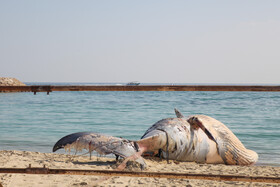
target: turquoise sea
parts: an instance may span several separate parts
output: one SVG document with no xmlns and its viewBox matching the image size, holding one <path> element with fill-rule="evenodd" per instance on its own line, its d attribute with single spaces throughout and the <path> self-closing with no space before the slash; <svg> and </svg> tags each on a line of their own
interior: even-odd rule
<svg viewBox="0 0 280 187">
<path fill-rule="evenodd" d="M 115 136 L 120 136 L 134 140 L 139 139 L 146 130 L 153 124 L 163 118 L 175 117 L 174 108 L 178 108 L 186 117 L 193 114 L 204 114 L 215 118 L 227 125 L 242 142 L 246 147 L 255 151 L 259 154 L 259 158 L 258 165 L 265 165 L 280 166 L 280 92 L 114 92 L 116 91 L 102 92 L 92 91 L 90 92 L 53 92 L 48 95 L 45 93 L 38 93 L 34 96 L 32 92 L 20 93 L 0 93 L 0 150 L 20 150 L 44 152 L 51 152 L 53 146 L 57 140 L 66 135 L 71 133 L 83 131 L 90 131 L 102 133 Z"/>
</svg>

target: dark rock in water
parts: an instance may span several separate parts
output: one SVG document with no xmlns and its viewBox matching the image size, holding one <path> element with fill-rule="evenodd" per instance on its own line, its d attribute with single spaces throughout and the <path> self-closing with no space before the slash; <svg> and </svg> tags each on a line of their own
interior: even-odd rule
<svg viewBox="0 0 280 187">
<path fill-rule="evenodd" d="M 16 78 L 4 77 L 0 77 L 0 86 L 26 86 L 26 85 L 17 79 Z"/>
</svg>

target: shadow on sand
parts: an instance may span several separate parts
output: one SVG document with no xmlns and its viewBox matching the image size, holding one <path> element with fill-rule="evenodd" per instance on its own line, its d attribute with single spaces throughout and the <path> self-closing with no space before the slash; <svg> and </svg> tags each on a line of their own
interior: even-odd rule
<svg viewBox="0 0 280 187">
<path fill-rule="evenodd" d="M 88 165 L 103 166 L 111 166 L 117 163 L 115 162 L 117 161 L 105 161 L 107 162 L 101 161 L 97 161 L 83 162 L 76 161 L 71 163 L 74 163 L 72 164 L 84 165 Z"/>
</svg>

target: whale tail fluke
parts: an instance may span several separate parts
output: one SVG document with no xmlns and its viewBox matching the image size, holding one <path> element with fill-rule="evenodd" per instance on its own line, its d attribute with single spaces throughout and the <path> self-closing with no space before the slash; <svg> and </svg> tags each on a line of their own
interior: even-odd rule
<svg viewBox="0 0 280 187">
<path fill-rule="evenodd" d="M 136 142 L 121 138 L 90 132 L 81 132 L 77 133 L 73 133 L 62 138 L 55 144 L 53 148 L 53 153 L 59 149 L 64 148 L 65 150 L 70 152 L 73 148 L 76 152 L 84 149 L 89 151 L 90 155 L 94 151 L 102 155 L 113 154 L 120 156 L 124 158 L 130 158 L 130 160 L 134 160 L 140 164 L 142 168 L 146 167 L 145 161 L 138 152 L 139 152 L 139 148 Z"/>
</svg>

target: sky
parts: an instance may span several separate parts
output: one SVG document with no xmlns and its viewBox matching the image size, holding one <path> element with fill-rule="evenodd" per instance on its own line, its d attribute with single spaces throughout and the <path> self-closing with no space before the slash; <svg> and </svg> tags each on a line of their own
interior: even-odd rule
<svg viewBox="0 0 280 187">
<path fill-rule="evenodd" d="M 85 0 L 81 1 L 65 0 L 50 0 L 46 1 L 30 0 L 0 0 L 0 77 L 14 77 L 24 82 L 123 82 L 138 81 L 144 83 L 172 83 L 249 84 L 280 84 L 280 0 L 233 0 L 229 1 L 203 0 L 192 1 L 188 0 L 143 0 L 139 1 L 123 0 Z"/>
</svg>

